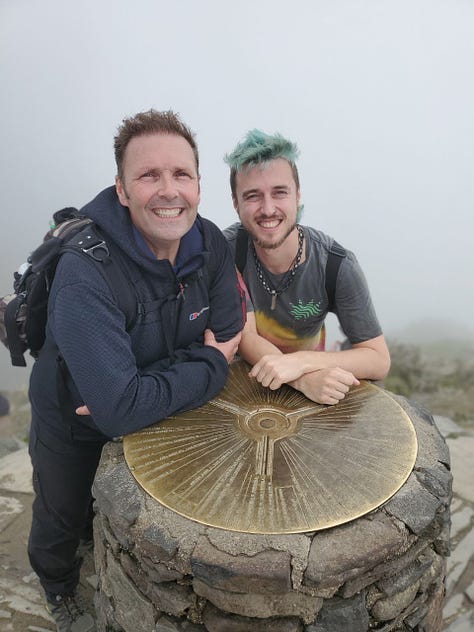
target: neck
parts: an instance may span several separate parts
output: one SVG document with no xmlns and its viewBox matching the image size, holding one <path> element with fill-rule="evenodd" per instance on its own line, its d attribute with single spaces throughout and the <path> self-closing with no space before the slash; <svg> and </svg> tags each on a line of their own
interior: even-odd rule
<svg viewBox="0 0 474 632">
<path fill-rule="evenodd" d="M 159 260 L 166 259 L 170 261 L 171 265 L 174 265 L 176 260 L 177 254 L 179 247 L 179 240 L 177 244 L 173 244 L 168 247 L 159 247 L 155 244 L 151 243 L 149 240 L 145 240 L 155 256 Z"/>
<path fill-rule="evenodd" d="M 254 242 L 254 248 L 259 259 L 268 271 L 274 274 L 282 274 L 288 271 L 294 260 L 298 249 L 298 242 L 299 234 L 296 227 L 281 245 L 276 248 L 263 248 Z M 301 264 L 305 259 L 305 253 L 303 247 L 303 255 L 301 259 Z"/>
</svg>

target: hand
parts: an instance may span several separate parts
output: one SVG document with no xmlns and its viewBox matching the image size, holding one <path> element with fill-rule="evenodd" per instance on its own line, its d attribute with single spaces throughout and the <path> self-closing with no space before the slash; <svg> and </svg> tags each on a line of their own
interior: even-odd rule
<svg viewBox="0 0 474 632">
<path fill-rule="evenodd" d="M 78 407 L 75 411 L 77 415 L 84 416 L 90 415 L 90 412 L 87 406 L 85 405 L 81 405 L 83 406 Z"/>
<path fill-rule="evenodd" d="M 351 386 L 360 385 L 359 381 L 352 373 L 340 368 L 332 368 L 328 369 L 322 369 L 305 374 L 293 382 L 292 386 L 303 393 L 307 397 L 316 403 L 332 405 L 336 404 L 344 398 Z"/>
<path fill-rule="evenodd" d="M 302 363 L 295 354 L 272 354 L 264 355 L 252 368 L 249 375 L 257 380 L 263 386 L 275 390 L 279 388 L 283 383 L 287 383 L 297 379 L 304 374 L 304 367 Z"/>
<path fill-rule="evenodd" d="M 206 329 L 204 333 L 204 345 L 211 346 L 215 348 L 221 352 L 226 358 L 227 362 L 230 364 L 234 357 L 238 349 L 241 337 L 241 331 L 229 340 L 225 342 L 220 343 L 216 341 L 214 334 L 210 329 Z"/>
</svg>

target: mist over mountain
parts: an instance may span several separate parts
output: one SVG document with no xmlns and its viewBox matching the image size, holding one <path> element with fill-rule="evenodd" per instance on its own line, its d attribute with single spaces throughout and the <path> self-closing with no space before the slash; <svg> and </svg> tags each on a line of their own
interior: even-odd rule
<svg viewBox="0 0 474 632">
<path fill-rule="evenodd" d="M 453 341 L 465 343 L 469 347 L 474 344 L 474 329 L 453 320 L 427 318 L 418 320 L 399 329 L 391 330 L 386 333 L 387 337 L 402 342 L 413 344 L 422 344 L 446 341 Z"/>
</svg>

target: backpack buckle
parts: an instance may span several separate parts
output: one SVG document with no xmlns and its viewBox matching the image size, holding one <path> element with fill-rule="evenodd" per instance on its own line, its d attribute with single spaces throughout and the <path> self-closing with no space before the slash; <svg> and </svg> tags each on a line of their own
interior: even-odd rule
<svg viewBox="0 0 474 632">
<path fill-rule="evenodd" d="M 81 248 L 82 252 L 88 255 L 98 262 L 102 262 L 111 255 L 107 245 L 105 241 L 101 241 L 95 244 L 94 244 L 88 248 Z M 98 256 L 98 252 L 102 251 L 105 254 L 101 256 Z"/>
</svg>

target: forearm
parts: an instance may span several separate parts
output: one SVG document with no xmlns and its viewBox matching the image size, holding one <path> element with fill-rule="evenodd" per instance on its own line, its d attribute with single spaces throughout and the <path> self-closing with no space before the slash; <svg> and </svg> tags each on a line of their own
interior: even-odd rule
<svg viewBox="0 0 474 632">
<path fill-rule="evenodd" d="M 354 345 L 352 349 L 336 352 L 299 351 L 295 353 L 304 368 L 304 373 L 309 373 L 316 370 L 332 368 L 338 367 L 350 372 L 358 379 L 366 379 L 377 380 L 382 379 L 387 375 L 390 365 L 390 356 L 382 335 L 366 343 L 361 343 L 358 345 Z"/>
<path fill-rule="evenodd" d="M 262 356 L 269 354 L 276 355 L 283 355 L 281 351 L 272 343 L 255 332 L 245 332 L 244 329 L 239 347 L 239 354 L 252 366 L 258 362 Z"/>
</svg>

